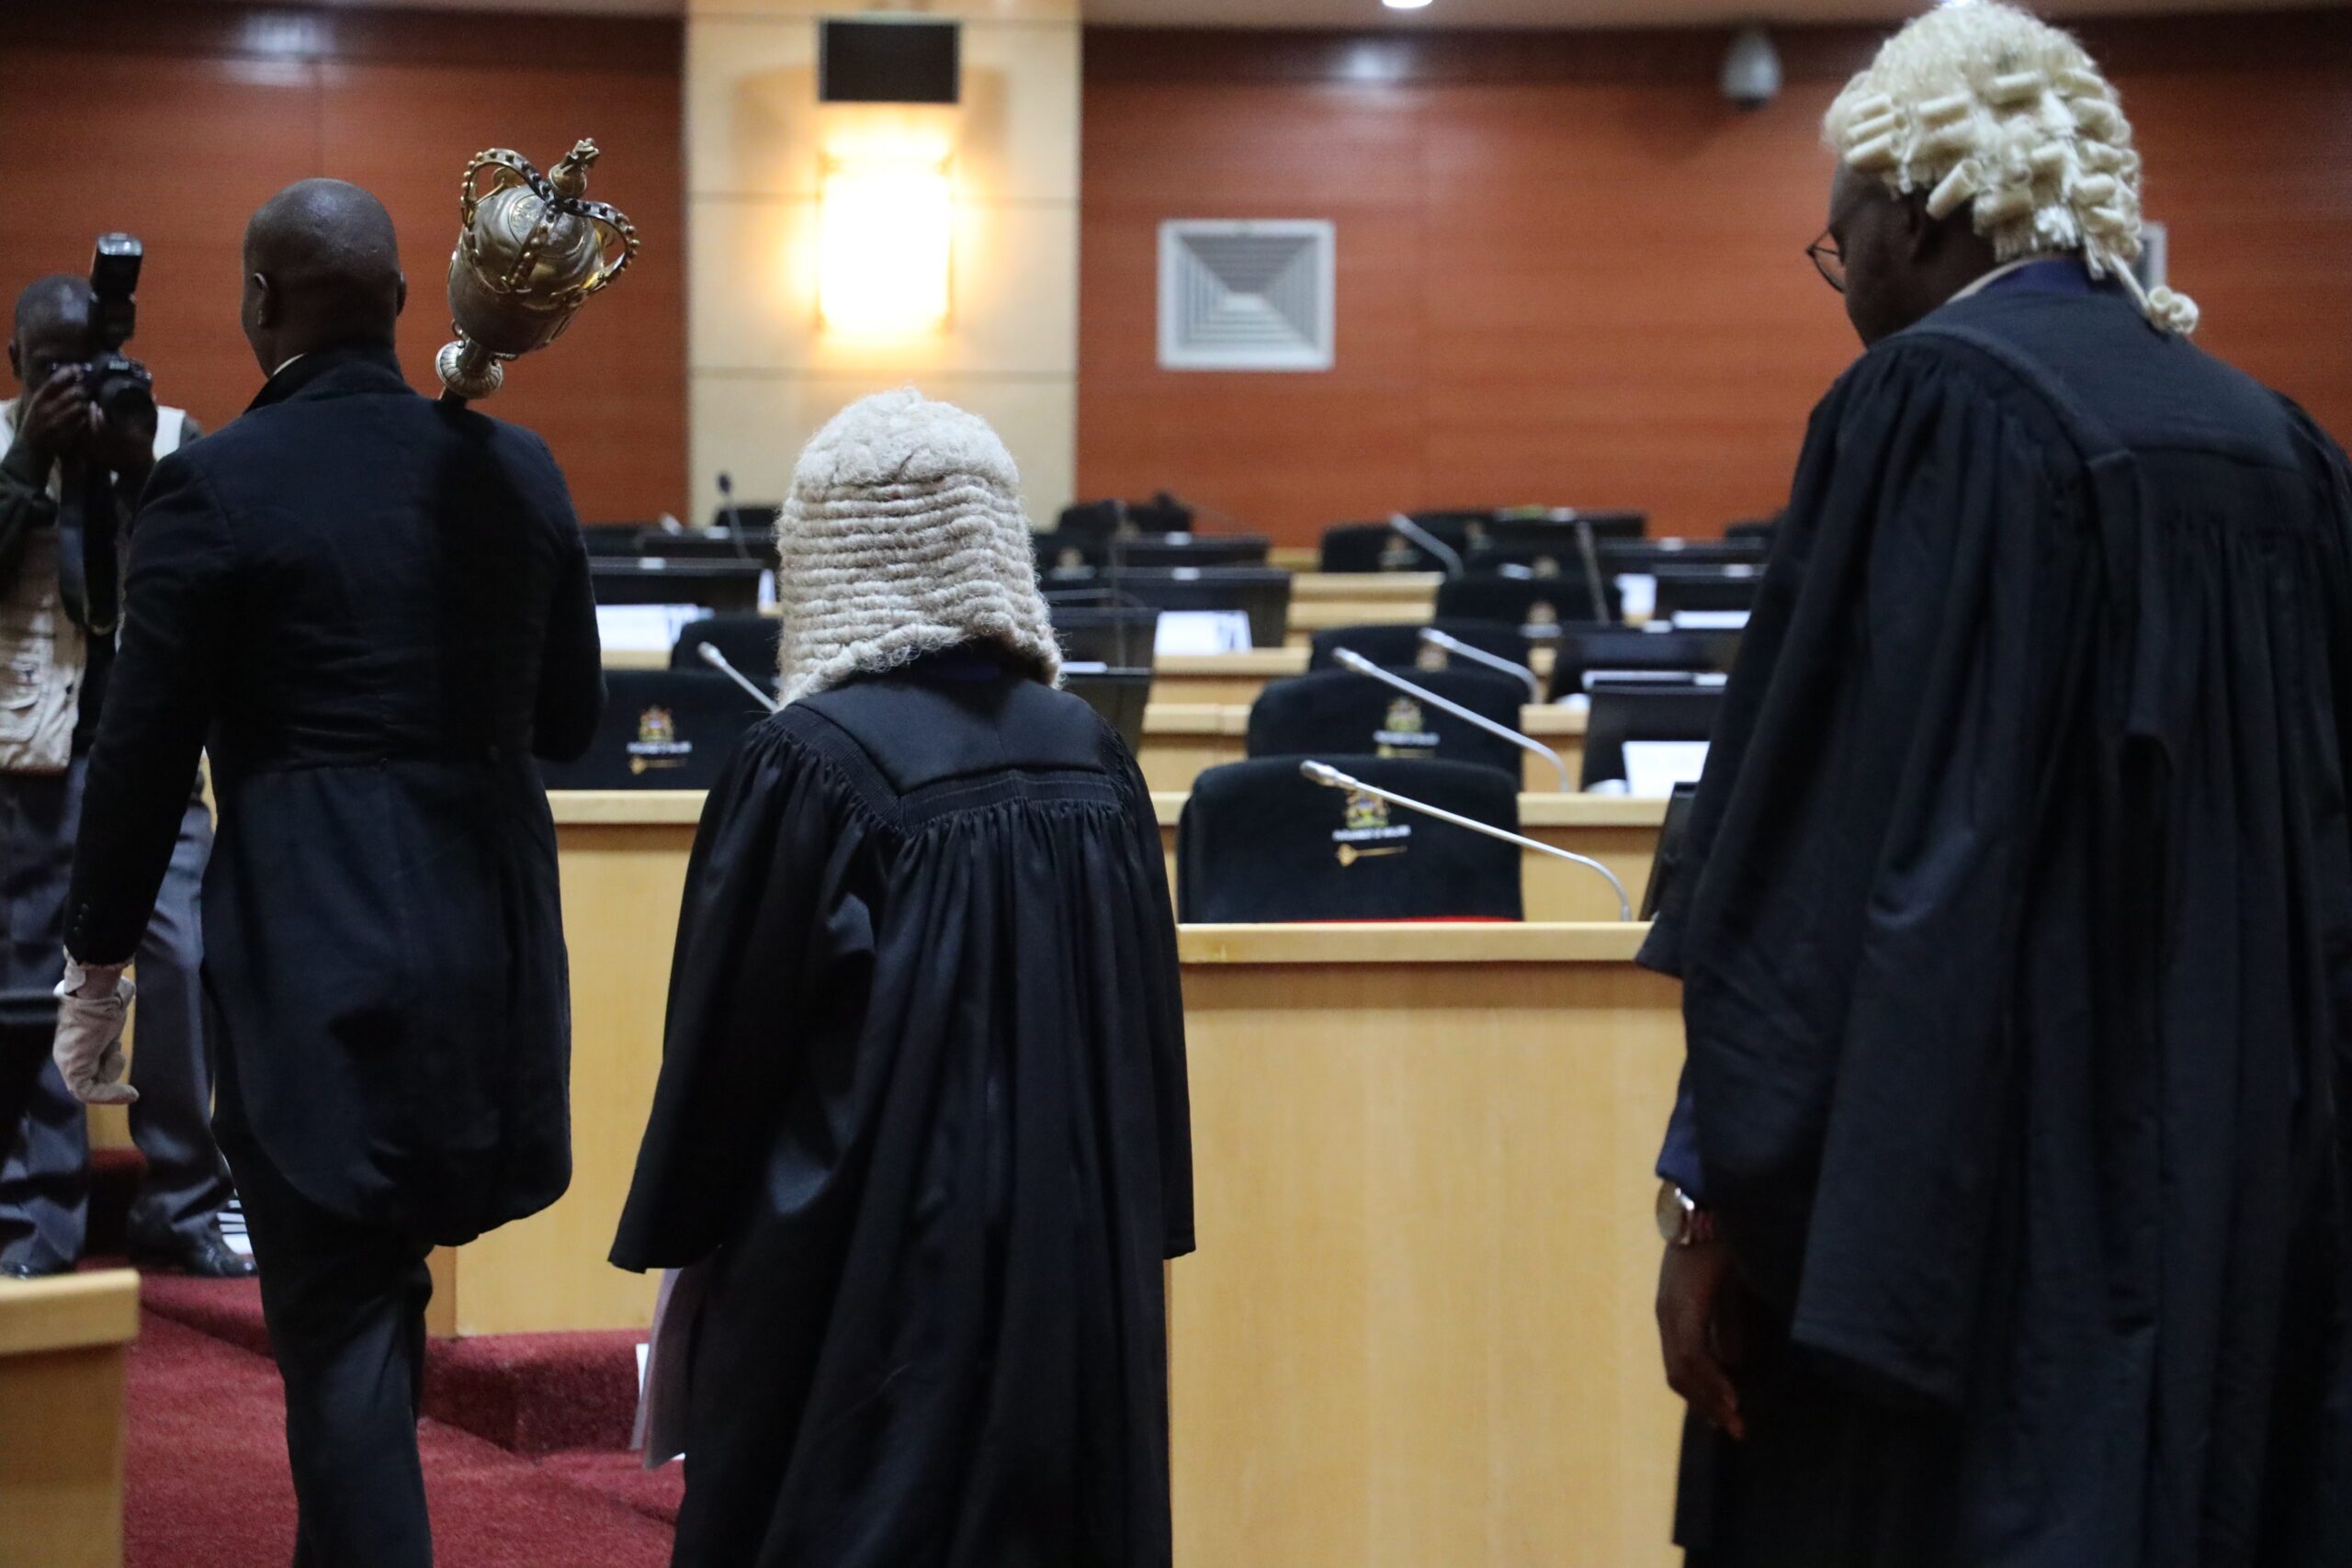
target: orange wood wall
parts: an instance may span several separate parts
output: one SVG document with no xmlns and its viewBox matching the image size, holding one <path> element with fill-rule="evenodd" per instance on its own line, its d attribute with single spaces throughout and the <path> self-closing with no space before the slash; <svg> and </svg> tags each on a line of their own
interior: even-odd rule
<svg viewBox="0 0 2352 1568">
<path fill-rule="evenodd" d="M 544 165 L 587 134 L 605 149 L 591 193 L 624 208 L 646 239 L 640 261 L 545 355 L 518 363 L 489 411 L 539 430 L 566 468 L 583 520 L 650 519 L 686 500 L 680 23 L 106 0 L 106 4 L 0 4 L 0 304 L 37 275 L 85 269 L 96 233 L 116 228 L 138 233 L 148 249 L 132 352 L 155 371 L 159 394 L 216 428 L 243 407 L 262 380 L 237 326 L 241 233 L 253 209 L 286 183 L 321 174 L 354 180 L 383 198 L 394 217 L 412 291 L 400 346 L 410 381 L 435 392 L 431 358 L 450 333 L 443 282 L 457 228 L 457 180 L 472 152 L 511 145 Z"/>
<path fill-rule="evenodd" d="M 1748 115 L 1724 106 L 1713 84 L 1726 39 L 1721 32 L 1378 37 L 1089 29 L 1085 67 L 1078 488 L 1082 496 L 1174 491 L 1290 542 L 1310 542 L 1323 525 L 1403 508 L 1532 503 L 1647 507 L 1656 531 L 1705 535 L 1779 504 L 1813 403 L 1858 350 L 1836 300 L 1801 253 L 1823 226 L 1829 164 L 1818 142 L 1818 118 L 1846 75 L 1868 61 L 1876 35 L 1854 28 L 1783 29 L 1778 36 L 1791 80 L 1779 102 Z M 2173 280 L 2205 307 L 2205 344 L 2301 400 L 2342 438 L 2352 438 L 2352 12 L 2115 22 L 2084 30 L 2121 86 L 2148 164 L 2150 214 L 2170 225 Z M 1162 373 L 1155 365 L 1156 225 L 1174 218 L 1328 217 L 1338 223 L 1338 363 L 1329 374 Z"/>
</svg>

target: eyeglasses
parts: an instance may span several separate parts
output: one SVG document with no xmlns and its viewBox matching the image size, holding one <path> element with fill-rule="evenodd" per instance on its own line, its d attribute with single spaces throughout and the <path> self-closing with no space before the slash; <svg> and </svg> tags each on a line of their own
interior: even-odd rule
<svg viewBox="0 0 2352 1568">
<path fill-rule="evenodd" d="M 1825 231 L 1822 236 L 1806 248 L 1805 253 L 1828 285 L 1841 295 L 1846 291 L 1845 260 L 1840 246 L 1830 231 Z"/>
</svg>

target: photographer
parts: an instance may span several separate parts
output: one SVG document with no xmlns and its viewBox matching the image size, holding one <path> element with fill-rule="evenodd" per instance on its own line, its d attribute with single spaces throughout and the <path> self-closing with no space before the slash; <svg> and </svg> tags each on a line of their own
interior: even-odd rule
<svg viewBox="0 0 2352 1568">
<path fill-rule="evenodd" d="M 26 1278 L 70 1270 L 84 1249 L 88 1187 L 86 1114 L 46 1061 L 57 964 L 89 744 L 96 731 L 120 618 L 122 535 L 154 462 L 199 433 L 182 410 L 156 407 L 145 370 L 118 353 L 130 331 L 137 243 L 109 235 L 88 281 L 63 274 L 36 281 L 17 300 L 7 357 L 20 392 L 0 407 L 0 1276 Z M 128 1224 L 134 1262 L 213 1277 L 245 1275 L 253 1267 L 222 1241 L 219 1215 L 232 1190 L 209 1129 L 210 1068 L 203 1037 L 198 893 L 212 836 L 199 785 L 190 797 L 159 904 L 137 954 L 141 996 L 130 1129 L 147 1166 Z"/>
</svg>

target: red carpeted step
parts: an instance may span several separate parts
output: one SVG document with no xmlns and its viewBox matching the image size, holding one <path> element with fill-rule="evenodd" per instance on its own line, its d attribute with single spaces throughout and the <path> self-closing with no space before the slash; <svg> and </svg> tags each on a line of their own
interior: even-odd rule
<svg viewBox="0 0 2352 1568">
<path fill-rule="evenodd" d="M 129 1357 L 125 1520 L 127 1568 L 255 1568 L 289 1560 L 294 1506 L 283 1446 L 282 1400 L 274 1370 L 259 1358 L 159 1313 L 151 1313 Z M 440 1568 L 665 1568 L 673 1533 L 659 1518 L 574 1477 L 573 1470 L 533 1462 L 430 1419 L 419 1431 Z"/>
<path fill-rule="evenodd" d="M 428 1348 L 424 1413 L 519 1453 L 543 1453 L 570 1449 L 624 1450 L 630 1436 L 638 1393 L 637 1351 L 642 1333 L 620 1332 L 488 1336 L 466 1340 L 435 1340 Z M 141 1280 L 141 1297 L 147 1310 L 259 1355 L 269 1354 L 257 1282 L 150 1275 Z"/>
<path fill-rule="evenodd" d="M 683 1461 L 674 1461 L 650 1472 L 643 1468 L 639 1454 L 582 1450 L 548 1455 L 539 1461 L 541 1468 L 669 1525 L 674 1526 L 683 1496 L 684 1483 Z"/>
</svg>

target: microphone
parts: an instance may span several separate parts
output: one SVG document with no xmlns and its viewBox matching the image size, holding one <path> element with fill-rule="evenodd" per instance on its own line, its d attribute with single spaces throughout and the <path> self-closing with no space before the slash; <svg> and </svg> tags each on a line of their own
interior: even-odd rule
<svg viewBox="0 0 2352 1568">
<path fill-rule="evenodd" d="M 771 714 L 780 711 L 782 704 L 734 667 L 712 643 L 703 642 L 697 647 L 697 655 L 707 663 L 727 676 L 761 704 Z"/>
<path fill-rule="evenodd" d="M 1615 892 L 1621 908 L 1621 920 L 1631 921 L 1634 918 L 1633 903 L 1622 881 L 1608 866 L 1594 859 L 1531 839 L 1364 783 L 1324 762 L 1309 759 L 1300 763 L 1300 773 L 1310 782 L 1331 788 L 1364 793 L 1408 809 L 1494 839 L 1586 866 L 1601 875 Z"/>
<path fill-rule="evenodd" d="M 748 563 L 751 558 L 742 539 L 741 515 L 735 506 L 731 473 L 722 469 L 717 476 L 718 487 L 722 498 L 723 511 L 728 520 L 729 536 L 739 558 Z"/>
<path fill-rule="evenodd" d="M 1402 512 L 1391 513 L 1387 521 L 1388 527 L 1440 560 L 1447 576 L 1455 577 L 1462 575 L 1464 570 L 1463 559 L 1459 553 Z"/>
<path fill-rule="evenodd" d="M 1556 771 L 1562 794 L 1576 792 L 1565 762 L 1556 753 L 1520 733 L 1423 688 L 1375 664 L 1352 650 L 1342 648 L 1333 650 L 1333 661 L 1359 674 L 1366 675 L 1428 704 L 1545 760 Z"/>
<path fill-rule="evenodd" d="M 1593 532 L 1589 520 L 1571 513 L 1571 518 L 1576 530 L 1587 581 L 1593 604 L 1595 620 L 1612 624 L 1617 618 L 1611 612 L 1605 594 Z"/>
<path fill-rule="evenodd" d="M 1481 649 L 1434 627 L 1422 627 L 1419 634 L 1419 641 L 1520 679 L 1526 684 L 1532 703 L 1542 701 L 1541 682 L 1532 670 Z"/>
</svg>

